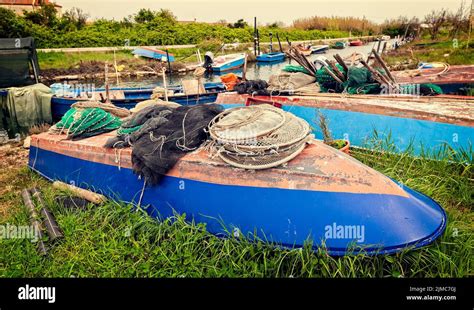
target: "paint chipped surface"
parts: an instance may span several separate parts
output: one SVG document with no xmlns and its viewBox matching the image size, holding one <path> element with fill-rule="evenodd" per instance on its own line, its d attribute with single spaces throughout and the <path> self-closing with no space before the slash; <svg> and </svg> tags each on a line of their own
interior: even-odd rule
<svg viewBox="0 0 474 310">
<path fill-rule="evenodd" d="M 423 97 L 391 96 L 369 95 L 354 95 L 332 94 L 321 93 L 310 96 L 277 96 L 273 97 L 265 96 L 255 96 L 253 100 L 261 100 L 274 102 L 284 105 L 291 113 L 291 106 L 299 106 L 356 112 L 375 114 L 397 117 L 407 118 L 465 126 L 474 127 L 474 97 L 445 96 Z M 229 105 L 234 104 L 245 104 L 247 100 L 250 96 L 233 93 L 221 93 L 218 97 L 216 103 Z"/>
<path fill-rule="evenodd" d="M 187 179 L 217 184 L 271 188 L 293 189 L 313 191 L 387 194 L 407 197 L 406 192 L 386 176 L 368 167 L 351 157 L 330 147 L 319 141 L 315 140 L 303 152 L 284 167 L 254 171 L 236 169 L 216 158 L 210 158 L 209 153 L 203 149 L 190 153 L 183 157 L 166 175 Z M 108 149 L 103 147 L 106 141 L 116 133 L 113 132 L 77 141 L 66 140 L 64 135 L 52 135 L 45 133 L 32 137 L 31 146 L 84 160 L 125 168 L 132 168 L 130 148 L 120 150 Z"/>
</svg>

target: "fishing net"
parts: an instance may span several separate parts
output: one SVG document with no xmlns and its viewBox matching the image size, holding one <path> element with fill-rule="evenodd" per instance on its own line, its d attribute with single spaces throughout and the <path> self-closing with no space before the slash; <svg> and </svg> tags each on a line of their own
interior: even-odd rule
<svg viewBox="0 0 474 310">
<path fill-rule="evenodd" d="M 206 105 L 184 106 L 178 107 L 165 117 L 157 116 L 150 119 L 146 124 L 148 128 L 144 129 L 145 125 L 139 131 L 143 131 L 133 144 L 132 149 L 132 162 L 134 172 L 141 176 L 146 180 L 147 184 L 157 184 L 166 173 L 175 165 L 178 160 L 188 152 L 195 150 L 208 138 L 207 128 L 211 120 L 223 111 L 223 107 L 215 104 L 204 104 Z"/>
<path fill-rule="evenodd" d="M 304 73 L 309 75 L 311 74 L 308 70 L 301 66 L 291 65 L 286 65 L 282 70 L 282 71 L 287 72 L 294 73 L 299 72 Z"/>
<path fill-rule="evenodd" d="M 239 94 L 264 95 L 269 95 L 269 93 L 267 90 L 268 84 L 266 81 L 262 80 L 250 80 L 248 81 L 242 82 L 234 86 L 234 90 Z"/>
<path fill-rule="evenodd" d="M 313 76 L 299 72 L 294 73 L 282 72 L 283 73 L 275 74 L 270 76 L 268 84 L 269 84 L 268 88 L 273 94 L 275 91 L 296 90 L 307 85 L 314 84 L 316 80 Z"/>
<path fill-rule="evenodd" d="M 214 152 L 225 162 L 236 167 L 246 169 L 265 169 L 278 166 L 291 160 L 304 150 L 305 146 L 312 138 L 310 127 L 308 123 L 292 114 L 278 109 L 270 105 L 259 105 L 246 107 L 230 109 L 214 118 L 209 127 L 209 133 L 214 142 Z"/>
<path fill-rule="evenodd" d="M 114 130 L 120 127 L 121 121 L 118 117 L 114 116 L 107 112 L 99 108 L 77 109 L 71 108 L 56 125 L 52 127 L 51 132 L 56 133 L 66 133 L 68 139 L 77 140 L 97 135 Z"/>
<path fill-rule="evenodd" d="M 104 146 L 110 148 L 122 148 L 132 146 L 136 140 L 144 134 L 148 132 L 167 121 L 166 117 L 173 112 L 174 108 L 173 106 L 159 105 L 151 105 L 141 109 L 128 118 L 123 120 L 122 124 L 117 131 L 117 136 L 109 139 Z"/>
<path fill-rule="evenodd" d="M 266 135 L 282 126 L 285 122 L 285 112 L 278 109 L 272 109 L 261 107 L 253 107 L 249 109 L 246 107 L 239 107 L 241 108 L 231 109 L 221 114 L 215 119 L 212 120 L 210 128 L 210 134 L 212 138 L 221 143 L 234 143 L 232 142 L 244 143 L 258 137 Z"/>
</svg>

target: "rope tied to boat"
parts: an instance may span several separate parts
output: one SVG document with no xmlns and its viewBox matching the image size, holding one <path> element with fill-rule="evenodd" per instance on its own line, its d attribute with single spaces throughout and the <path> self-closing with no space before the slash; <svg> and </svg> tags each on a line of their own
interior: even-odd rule
<svg viewBox="0 0 474 310">
<path fill-rule="evenodd" d="M 213 142 L 206 147 L 210 150 L 211 157 L 218 157 L 228 164 L 238 168 L 255 170 L 275 167 L 283 164 L 291 160 L 304 150 L 306 144 L 314 138 L 312 134 L 308 123 L 292 114 L 281 110 L 271 105 L 264 105 L 241 107 L 228 110 L 222 113 L 212 120 L 209 127 L 209 132 Z"/>
</svg>

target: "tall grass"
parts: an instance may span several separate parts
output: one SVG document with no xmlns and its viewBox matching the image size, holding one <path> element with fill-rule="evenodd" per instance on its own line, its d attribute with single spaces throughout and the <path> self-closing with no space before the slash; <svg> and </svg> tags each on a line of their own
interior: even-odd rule
<svg viewBox="0 0 474 310">
<path fill-rule="evenodd" d="M 99 206 L 90 206 L 86 211 L 68 210 L 54 203 L 53 197 L 59 193 L 47 183 L 25 169 L 16 171 L 15 177 L 24 181 L 17 184 L 16 190 L 33 184 L 42 187 L 46 200 L 64 232 L 65 239 L 51 247 L 49 257 L 43 258 L 37 255 L 34 244 L 26 240 L 0 240 L 0 276 L 7 277 L 464 277 L 474 275 L 473 260 L 474 239 L 473 234 L 473 217 L 474 195 L 472 162 L 454 163 L 449 156 L 435 160 L 416 157 L 409 153 L 396 154 L 386 151 L 386 146 L 382 141 L 376 150 L 353 149 L 354 157 L 368 165 L 414 189 L 431 196 L 445 208 L 448 214 L 448 221 L 445 233 L 433 244 L 417 250 L 406 250 L 394 255 L 368 256 L 363 254 L 340 257 L 329 257 L 323 249 L 314 252 L 309 240 L 304 248 L 291 250 L 279 248 L 251 238 L 218 238 L 206 232 L 206 225 L 186 222 L 183 214 L 161 221 L 150 218 L 142 211 L 135 211 L 132 206 L 111 201 Z M 7 198 L 13 211 L 8 219 L 0 220 L 0 224 L 8 223 L 20 225 L 28 224 L 28 218 L 18 193 L 14 193 Z"/>
<path fill-rule="evenodd" d="M 322 30 L 332 30 L 351 31 L 355 33 L 376 33 L 380 32 L 380 27 L 378 24 L 371 22 L 365 18 L 351 17 L 340 17 L 334 16 L 330 17 L 314 16 L 312 17 L 296 19 L 293 23 L 293 27 L 298 29 L 309 30 L 313 30 L 317 29 Z"/>
</svg>

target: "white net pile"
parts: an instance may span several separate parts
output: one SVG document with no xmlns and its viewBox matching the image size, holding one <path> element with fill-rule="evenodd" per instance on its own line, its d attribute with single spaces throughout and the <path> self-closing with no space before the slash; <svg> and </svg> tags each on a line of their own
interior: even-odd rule
<svg viewBox="0 0 474 310">
<path fill-rule="evenodd" d="M 309 124 L 302 119 L 270 105 L 259 105 L 257 106 L 241 107 L 228 110 L 220 114 L 211 121 L 209 131 L 214 143 L 214 150 L 223 161 L 235 167 L 247 169 L 265 169 L 278 166 L 291 160 L 297 156 L 313 138 Z"/>
</svg>

